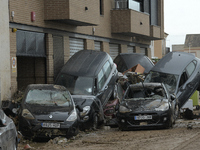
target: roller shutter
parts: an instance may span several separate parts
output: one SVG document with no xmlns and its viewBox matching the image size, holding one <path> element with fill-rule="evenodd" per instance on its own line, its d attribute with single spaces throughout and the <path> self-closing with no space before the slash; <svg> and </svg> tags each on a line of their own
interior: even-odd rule
<svg viewBox="0 0 200 150">
<path fill-rule="evenodd" d="M 140 48 L 140 53 L 146 55 L 147 55 L 147 51 L 146 48 Z"/>
<path fill-rule="evenodd" d="M 70 58 L 72 56 L 77 52 L 81 50 L 84 50 L 84 40 L 82 39 L 74 38 L 70 38 Z"/>
<path fill-rule="evenodd" d="M 101 42 L 97 41 L 94 42 L 95 46 L 95 50 L 100 51 L 101 51 Z"/>
<path fill-rule="evenodd" d="M 119 53 L 119 45 L 117 44 L 109 44 L 110 50 L 110 55 L 113 60 Z"/>
<path fill-rule="evenodd" d="M 135 53 L 135 47 L 133 46 L 127 46 L 127 52 L 130 53 Z"/>
</svg>

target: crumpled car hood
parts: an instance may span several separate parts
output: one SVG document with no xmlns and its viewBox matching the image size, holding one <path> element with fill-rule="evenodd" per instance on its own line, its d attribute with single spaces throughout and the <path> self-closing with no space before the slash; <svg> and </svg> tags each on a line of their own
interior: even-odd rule
<svg viewBox="0 0 200 150">
<path fill-rule="evenodd" d="M 168 100 L 166 99 L 161 100 L 163 99 L 153 99 L 151 100 L 135 100 L 137 101 L 131 100 L 126 100 L 125 105 L 130 109 L 133 111 L 155 111 L 155 108 L 157 108 L 163 104 L 166 103 L 168 103 Z"/>
</svg>

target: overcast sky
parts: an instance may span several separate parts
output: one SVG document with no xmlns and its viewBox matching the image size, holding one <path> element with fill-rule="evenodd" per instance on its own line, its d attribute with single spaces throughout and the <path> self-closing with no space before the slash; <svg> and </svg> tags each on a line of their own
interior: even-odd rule
<svg viewBox="0 0 200 150">
<path fill-rule="evenodd" d="M 168 35 L 169 34 L 166 42 L 166 46 L 171 48 L 171 45 L 178 44 L 184 44 L 185 40 L 185 35 L 188 34 L 200 34 L 200 0 L 164 0 L 164 11 L 165 31 Z"/>
</svg>

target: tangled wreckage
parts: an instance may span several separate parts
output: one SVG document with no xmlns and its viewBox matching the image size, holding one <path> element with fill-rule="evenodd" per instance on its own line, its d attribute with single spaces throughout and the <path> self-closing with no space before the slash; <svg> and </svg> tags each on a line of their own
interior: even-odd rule
<svg viewBox="0 0 200 150">
<path fill-rule="evenodd" d="M 145 58 L 147 64 L 143 64 L 143 60 L 145 56 L 139 55 L 135 55 L 123 54 L 123 58 L 128 62 L 128 56 L 138 58 L 129 68 L 123 67 L 125 61 L 121 57 L 117 57 L 118 65 L 115 65 L 109 55 L 104 52 L 98 52 L 90 50 L 84 50 L 73 55 L 60 72 L 56 80 L 56 84 L 61 85 L 63 89 L 67 88 L 71 92 L 66 95 L 61 94 L 62 102 L 53 98 L 56 94 L 51 92 L 46 98 L 43 93 L 44 98 L 38 103 L 35 99 L 24 100 L 29 97 L 27 92 L 18 98 L 18 102 L 3 101 L 2 106 L 5 113 L 12 118 L 22 132 L 24 136 L 31 136 L 36 137 L 36 135 L 44 137 L 54 137 L 60 135 L 65 136 L 72 135 L 76 135 L 79 129 L 83 130 L 90 129 L 97 129 L 101 123 L 118 126 L 122 130 L 135 129 L 140 128 L 159 127 L 170 128 L 175 123 L 181 108 L 195 91 L 200 89 L 200 60 L 191 54 L 179 52 L 171 52 L 161 59 L 157 64 L 153 65 L 149 59 Z M 38 92 L 42 92 L 43 88 L 40 87 L 34 95 L 39 96 Z M 46 106 L 47 102 L 47 97 L 52 101 L 51 105 Z M 29 87 L 29 91 L 34 92 L 34 88 Z M 117 70 L 120 66 L 122 68 L 121 73 Z M 36 101 L 36 105 L 31 103 Z M 19 121 L 15 118 L 19 117 Z M 36 87 L 38 85 L 31 85 Z"/>
</svg>

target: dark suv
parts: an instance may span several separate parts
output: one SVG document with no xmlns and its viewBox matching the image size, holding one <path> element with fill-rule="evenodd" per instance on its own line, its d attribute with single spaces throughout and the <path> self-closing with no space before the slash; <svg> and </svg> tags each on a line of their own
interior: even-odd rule
<svg viewBox="0 0 200 150">
<path fill-rule="evenodd" d="M 106 52 L 90 50 L 83 50 L 74 54 L 67 62 L 63 67 L 58 75 L 56 79 L 56 84 L 65 86 L 71 93 L 74 100 L 80 111 L 80 116 L 82 124 L 81 125 L 82 129 L 93 128 L 97 128 L 98 123 L 104 120 L 104 116 L 103 109 L 106 104 L 110 98 L 114 95 L 116 81 L 118 77 L 118 72 L 116 66 L 113 62 L 112 58 Z"/>
</svg>

